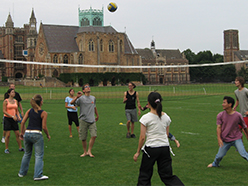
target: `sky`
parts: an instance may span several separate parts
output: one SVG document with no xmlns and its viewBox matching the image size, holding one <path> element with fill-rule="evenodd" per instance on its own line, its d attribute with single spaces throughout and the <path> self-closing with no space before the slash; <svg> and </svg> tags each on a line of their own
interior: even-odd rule
<svg viewBox="0 0 248 186">
<path fill-rule="evenodd" d="M 14 22 L 14 27 L 23 27 L 23 24 L 29 23 L 29 19 L 33 7 L 37 21 L 37 29 L 41 22 L 44 24 L 65 25 L 69 25 L 78 26 L 78 6 L 82 10 L 91 8 L 96 9 L 104 9 L 104 26 L 110 25 L 119 32 L 126 32 L 128 36 L 135 48 L 150 48 L 151 41 L 154 40 L 156 49 L 179 49 L 181 52 L 187 49 L 189 49 L 195 53 L 202 51 L 210 50 L 214 54 L 219 54 L 223 55 L 223 31 L 229 29 L 235 29 L 239 30 L 239 41 L 241 50 L 248 50 L 248 23 L 247 25 L 248 15 L 247 10 L 248 4 L 248 0 L 151 0 L 112 0 L 117 4 L 118 8 L 116 12 L 112 13 L 107 10 L 107 4 L 112 1 L 102 0 L 26 0 L 1 0 L 0 13 L 0 24 L 5 25 L 9 12 Z"/>
</svg>

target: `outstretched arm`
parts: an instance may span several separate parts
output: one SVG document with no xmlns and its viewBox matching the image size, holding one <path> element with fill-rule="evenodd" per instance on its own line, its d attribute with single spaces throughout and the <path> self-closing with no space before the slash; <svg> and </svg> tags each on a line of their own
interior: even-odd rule
<svg viewBox="0 0 248 186">
<path fill-rule="evenodd" d="M 143 145 L 144 145 L 146 132 L 146 125 L 145 127 L 142 123 L 141 125 L 140 132 L 140 136 L 138 146 L 137 151 L 134 156 L 133 158 L 136 163 L 138 156 L 139 158 L 140 152 L 140 151 Z"/>
</svg>

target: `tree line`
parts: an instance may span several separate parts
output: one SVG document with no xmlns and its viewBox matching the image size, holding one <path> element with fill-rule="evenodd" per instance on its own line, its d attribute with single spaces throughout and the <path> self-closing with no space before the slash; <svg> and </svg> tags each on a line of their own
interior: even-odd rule
<svg viewBox="0 0 248 186">
<path fill-rule="evenodd" d="M 236 72 L 235 65 L 230 64 L 232 65 L 211 66 L 201 67 L 193 67 L 189 68 L 190 78 L 192 82 L 230 82 L 234 80 L 237 75 Z M 215 63 L 219 63 L 223 62 L 223 55 L 217 54 L 213 55 L 211 51 L 201 51 L 196 54 L 189 49 L 183 51 L 187 60 L 189 61 L 189 64 L 196 64 Z"/>
</svg>

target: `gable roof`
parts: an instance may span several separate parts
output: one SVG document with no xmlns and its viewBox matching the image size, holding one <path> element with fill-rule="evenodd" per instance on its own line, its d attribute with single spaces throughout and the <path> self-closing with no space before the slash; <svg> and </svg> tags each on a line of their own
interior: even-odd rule
<svg viewBox="0 0 248 186">
<path fill-rule="evenodd" d="M 182 59 L 182 56 L 180 51 L 179 50 L 179 49 L 174 50 L 172 49 L 157 49 L 155 50 L 158 55 L 159 53 L 159 56 L 167 58 L 166 59 L 166 60 L 169 59 Z"/>
<path fill-rule="evenodd" d="M 145 49 L 136 49 L 136 50 L 143 60 L 144 59 L 148 59 L 146 60 L 155 59 L 155 55 L 154 57 L 152 50 L 147 48 Z"/>
<path fill-rule="evenodd" d="M 62 52 L 60 53 L 67 52 L 78 52 L 79 50 L 77 44 L 75 40 L 75 37 L 78 31 L 79 26 L 74 26 L 54 25 L 44 25 L 43 23 L 43 30 L 46 40 L 47 45 L 49 52 Z"/>
<path fill-rule="evenodd" d="M 78 33 L 86 33 L 91 32 L 96 33 L 98 32 L 110 34 L 114 33 L 114 34 L 118 32 L 112 27 L 110 26 L 103 26 L 105 27 L 99 26 L 86 26 L 84 27 L 79 27 L 77 34 Z"/>
<path fill-rule="evenodd" d="M 114 34 L 119 33 L 111 26 L 93 26 L 81 27 L 75 26 L 53 25 L 47 25 L 43 24 L 43 30 L 46 40 L 47 45 L 49 52 L 57 53 L 70 52 L 77 52 L 79 51 L 75 38 L 76 38 L 78 33 L 91 33 L 91 32 L 95 33 L 99 32 L 109 34 Z M 138 54 L 134 47 L 133 46 L 127 35 L 124 32 L 124 53 L 127 54 Z"/>
<path fill-rule="evenodd" d="M 235 51 L 234 54 L 235 55 L 240 59 L 238 60 L 247 60 L 248 58 L 248 50 L 238 50 L 240 51 Z"/>
</svg>

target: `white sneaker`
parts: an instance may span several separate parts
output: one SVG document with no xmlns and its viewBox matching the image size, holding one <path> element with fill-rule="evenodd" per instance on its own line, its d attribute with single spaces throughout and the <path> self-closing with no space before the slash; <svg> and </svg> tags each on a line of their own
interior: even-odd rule
<svg viewBox="0 0 248 186">
<path fill-rule="evenodd" d="M 42 177 L 38 178 L 34 178 L 34 181 L 43 180 L 45 180 L 49 178 L 48 176 L 43 175 Z"/>
<path fill-rule="evenodd" d="M 20 177 L 22 177 L 24 176 L 18 173 L 19 178 Z"/>
<path fill-rule="evenodd" d="M 4 143 L 5 143 L 5 137 L 2 137 L 1 142 Z"/>
</svg>

